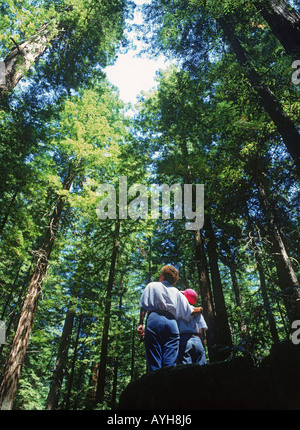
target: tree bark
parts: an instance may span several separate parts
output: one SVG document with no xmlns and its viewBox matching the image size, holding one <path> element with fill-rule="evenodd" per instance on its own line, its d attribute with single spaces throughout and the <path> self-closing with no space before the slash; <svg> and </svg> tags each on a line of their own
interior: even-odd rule
<svg viewBox="0 0 300 430">
<path fill-rule="evenodd" d="M 116 224 L 114 238 L 108 282 L 107 286 L 105 308 L 104 323 L 102 337 L 101 349 L 101 353 L 99 367 L 99 374 L 98 378 L 96 395 L 95 404 L 102 404 L 104 399 L 104 395 L 106 382 L 106 368 L 107 362 L 108 344 L 108 340 L 110 320 L 110 315 L 112 296 L 112 292 L 114 283 L 115 275 L 115 269 L 118 250 L 118 240 L 120 228 L 120 220 Z"/>
<path fill-rule="evenodd" d="M 5 68 L 5 85 L 0 86 L 0 95 L 11 91 L 25 75 L 32 66 L 43 54 L 49 45 L 49 43 L 54 41 L 57 37 L 57 30 L 53 33 L 53 21 L 42 25 L 35 35 L 32 36 L 27 40 L 18 45 L 15 43 L 16 47 L 8 54 L 4 60 Z"/>
<path fill-rule="evenodd" d="M 206 231 L 209 239 L 207 247 L 212 285 L 215 308 L 216 319 L 216 323 L 219 336 L 219 341 L 220 345 L 228 347 L 232 347 L 232 342 L 231 333 L 229 325 L 222 285 L 220 273 L 218 263 L 217 246 L 213 229 L 210 217 L 208 215 L 206 218 Z M 225 349 L 223 355 L 224 355 L 223 359 L 227 358 L 230 352 L 229 348 L 227 351 Z"/>
<path fill-rule="evenodd" d="M 195 246 L 195 250 L 196 262 L 199 279 L 200 290 L 201 300 L 201 305 L 203 308 L 203 315 L 208 327 L 206 335 L 207 341 L 208 354 L 210 362 L 217 361 L 217 355 L 214 346 L 218 344 L 217 330 L 214 311 L 210 283 L 207 266 L 207 262 L 204 249 L 202 235 L 200 230 L 196 230 L 194 238 Z"/>
<path fill-rule="evenodd" d="M 8 410 L 12 409 L 13 403 L 19 380 L 33 323 L 36 310 L 41 289 L 46 273 L 50 256 L 61 217 L 65 201 L 63 197 L 59 196 L 57 203 L 53 212 L 41 247 L 38 251 L 38 257 L 30 283 L 26 299 L 25 299 L 11 349 L 6 363 L 5 370 L 0 387 L 0 410 Z M 66 179 L 63 188 L 65 190 L 69 190 L 73 181 L 75 173 L 70 172 Z"/>
<path fill-rule="evenodd" d="M 68 358 L 68 353 L 70 345 L 72 332 L 73 330 L 73 325 L 76 311 L 76 307 L 70 306 L 67 312 L 61 338 L 57 357 L 48 396 L 47 398 L 46 409 L 49 410 L 53 410 L 57 409 L 60 392 L 64 376 L 66 372 L 66 366 Z"/>
<path fill-rule="evenodd" d="M 254 253 L 255 261 L 256 259 L 257 268 L 259 275 L 261 291 L 264 307 L 269 325 L 270 329 L 270 331 L 273 342 L 278 342 L 279 340 L 278 332 L 276 327 L 276 323 L 271 308 L 269 300 L 268 295 L 265 277 L 262 263 L 258 248 L 256 244 L 255 243 Z"/>
<path fill-rule="evenodd" d="M 300 16 L 295 9 L 290 6 L 285 0 L 271 0 L 267 1 L 258 1 L 255 5 L 260 13 L 269 25 L 273 33 L 281 43 L 287 53 L 293 55 L 300 55 Z"/>
<path fill-rule="evenodd" d="M 37 31 L 36 33 L 27 40 L 19 44 L 17 44 L 11 36 L 11 39 L 15 46 L 9 53 L 4 60 L 5 68 L 5 84 L 0 86 L 0 96 L 11 91 L 25 75 L 27 72 L 33 65 L 43 54 L 47 48 L 52 43 L 65 32 L 62 23 L 56 22 L 55 18 L 52 18 L 48 23 L 44 23 Z M 68 6 L 64 9 L 64 13 L 67 13 L 73 10 L 73 6 Z"/>
<path fill-rule="evenodd" d="M 290 260 L 279 228 L 276 222 L 275 212 L 269 200 L 263 179 L 263 172 L 257 180 L 258 190 L 261 204 L 267 224 L 272 244 L 272 249 L 277 271 L 279 285 L 281 290 L 289 321 L 291 323 L 296 320 L 300 320 L 300 285 Z"/>
<path fill-rule="evenodd" d="M 87 410 L 90 410 L 94 408 L 96 401 L 97 383 L 99 375 L 99 362 L 94 362 L 92 363 L 91 374 L 89 380 L 89 398 L 86 407 Z"/>
<path fill-rule="evenodd" d="M 239 320 L 238 322 L 240 331 L 243 337 L 247 332 L 247 327 L 244 320 L 242 308 L 243 306 L 242 302 L 242 298 L 237 278 L 237 274 L 236 265 L 233 260 L 229 259 L 227 259 L 227 265 L 229 269 L 231 278 L 232 286 L 234 294 L 236 305 L 239 309 Z"/>
<path fill-rule="evenodd" d="M 84 315 L 80 314 L 78 320 L 78 324 L 76 337 L 74 347 L 73 355 L 69 377 L 68 379 L 67 390 L 64 409 L 66 410 L 70 410 L 70 406 L 71 394 L 72 390 L 75 371 L 75 366 L 77 358 L 78 347 L 83 316 Z M 76 401 L 74 407 L 73 409 L 75 409 Z"/>
<path fill-rule="evenodd" d="M 251 64 L 248 59 L 245 51 L 234 32 L 233 28 L 229 25 L 225 19 L 220 17 L 218 21 L 239 63 L 243 68 L 248 79 L 254 89 L 258 95 L 258 100 L 260 104 L 270 116 L 282 138 L 288 152 L 294 161 L 299 177 L 300 175 L 300 135 L 296 127 L 292 121 L 287 115 L 273 93 L 268 87 L 264 85 L 260 76 Z"/>
<path fill-rule="evenodd" d="M 117 407 L 117 391 L 118 379 L 119 359 L 119 353 L 120 355 L 118 342 L 117 342 L 115 351 L 113 369 L 113 379 L 112 390 L 110 406 L 112 410 L 116 409 Z M 118 306 L 119 312 L 119 319 L 121 323 L 122 301 L 123 303 L 123 291 L 121 291 L 120 293 L 119 304 L 119 308 Z M 121 333 L 117 333 L 117 337 L 119 337 Z"/>
</svg>

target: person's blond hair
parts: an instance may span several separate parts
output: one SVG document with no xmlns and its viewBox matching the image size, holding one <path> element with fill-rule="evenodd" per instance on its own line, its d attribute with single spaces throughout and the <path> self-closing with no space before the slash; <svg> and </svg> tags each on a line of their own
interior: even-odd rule
<svg viewBox="0 0 300 430">
<path fill-rule="evenodd" d="M 175 285 L 179 278 L 179 273 L 177 269 L 174 266 L 170 265 L 165 265 L 167 266 L 163 266 L 161 270 L 161 275 L 163 275 L 165 280 L 172 284 L 173 285 Z"/>
</svg>

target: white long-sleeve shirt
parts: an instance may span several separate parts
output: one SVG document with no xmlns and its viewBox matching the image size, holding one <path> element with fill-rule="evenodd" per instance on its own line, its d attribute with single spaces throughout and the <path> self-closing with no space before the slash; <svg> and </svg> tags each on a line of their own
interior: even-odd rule
<svg viewBox="0 0 300 430">
<path fill-rule="evenodd" d="M 152 282 L 147 285 L 144 290 L 141 297 L 140 302 L 140 306 L 147 311 L 166 311 L 170 313 L 174 316 L 176 320 L 182 319 L 183 320 L 188 321 L 194 309 L 188 302 L 184 295 L 180 293 L 180 292 L 177 288 L 173 286 L 167 281 L 161 282 Z"/>
</svg>

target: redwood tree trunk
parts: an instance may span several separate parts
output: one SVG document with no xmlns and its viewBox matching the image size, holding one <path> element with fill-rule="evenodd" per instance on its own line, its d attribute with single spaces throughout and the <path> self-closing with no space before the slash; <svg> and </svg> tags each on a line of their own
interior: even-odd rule
<svg viewBox="0 0 300 430">
<path fill-rule="evenodd" d="M 213 306 L 210 282 L 208 273 L 207 264 L 205 253 L 203 245 L 203 238 L 202 240 L 201 230 L 196 230 L 195 235 L 195 247 L 196 261 L 199 279 L 201 300 L 201 305 L 203 308 L 203 315 L 208 327 L 206 334 L 208 353 L 209 358 L 211 362 L 216 361 L 217 357 L 216 350 L 212 347 L 218 343 L 217 333 L 215 317 Z"/>
<path fill-rule="evenodd" d="M 50 42 L 54 41 L 57 37 L 53 31 L 53 21 L 42 25 L 35 35 L 32 36 L 27 40 L 18 45 L 8 54 L 4 60 L 5 68 L 5 85 L 0 87 L 0 94 L 6 93 L 12 90 L 36 61 L 40 58 L 47 48 Z"/>
<path fill-rule="evenodd" d="M 216 318 L 216 322 L 219 338 L 219 342 L 222 346 L 226 346 L 228 347 L 232 346 L 232 342 L 231 333 L 229 325 L 222 285 L 221 278 L 219 270 L 218 261 L 217 246 L 215 238 L 211 221 L 209 217 L 206 217 L 206 231 L 209 239 L 207 247 L 207 251 L 209 259 L 209 263 L 211 276 L 212 285 L 215 307 Z M 227 352 L 225 349 L 223 359 L 227 358 L 230 351 L 228 348 Z"/>
<path fill-rule="evenodd" d="M 279 340 L 278 332 L 277 331 L 275 319 L 273 314 L 271 308 L 268 296 L 267 288 L 266 283 L 261 257 L 260 257 L 258 248 L 255 244 L 254 254 L 257 265 L 257 269 L 259 274 L 260 283 L 262 298 L 263 298 L 264 308 L 266 312 L 267 318 L 269 323 L 270 331 L 272 338 L 273 342 L 278 342 Z"/>
<path fill-rule="evenodd" d="M 70 306 L 67 312 L 63 329 L 56 361 L 49 392 L 47 400 L 46 409 L 49 410 L 53 410 L 57 409 L 61 386 L 66 372 L 66 368 L 68 357 L 68 353 L 70 345 L 73 326 L 76 310 L 74 306 Z"/>
<path fill-rule="evenodd" d="M 281 290 L 289 321 L 291 323 L 296 320 L 300 320 L 300 286 L 287 251 L 279 228 L 276 222 L 275 212 L 269 200 L 265 185 L 263 182 L 263 173 L 258 181 L 258 188 L 262 209 L 267 222 L 269 232 L 272 244 L 272 249 L 277 271 L 279 285 Z"/>
<path fill-rule="evenodd" d="M 13 403 L 19 380 L 33 323 L 39 297 L 42 285 L 47 269 L 51 252 L 59 224 L 65 202 L 63 197 L 60 195 L 52 215 L 41 247 L 38 251 L 38 257 L 30 283 L 26 299 L 25 299 L 16 331 L 8 358 L 6 363 L 5 370 L 0 387 L 0 410 L 8 410 L 12 409 Z M 69 190 L 73 181 L 74 175 L 70 173 L 65 182 L 63 189 Z"/>
<path fill-rule="evenodd" d="M 65 31 L 61 23 L 57 22 L 53 17 L 48 23 L 44 23 L 33 36 L 29 37 L 29 39 L 19 44 L 17 44 L 11 36 L 11 39 L 15 46 L 9 53 L 4 60 L 5 68 L 5 84 L 0 86 L 0 95 L 7 93 L 12 90 L 25 75 L 26 73 L 43 54 L 51 42 L 52 44 L 58 37 L 62 35 Z M 63 11 L 67 13 L 73 9 L 73 6 L 68 6 Z"/>
<path fill-rule="evenodd" d="M 260 1 L 256 3 L 256 7 L 269 25 L 273 33 L 281 43 L 287 53 L 293 55 L 300 55 L 300 16 L 295 9 L 290 6 L 285 0 L 270 0 L 266 1 Z"/>
<path fill-rule="evenodd" d="M 112 297 L 112 293 L 115 276 L 115 268 L 118 250 L 118 241 L 120 226 L 119 220 L 116 225 L 114 239 L 108 282 L 107 287 L 105 307 L 104 323 L 102 337 L 101 350 L 101 354 L 100 358 L 98 379 L 95 403 L 103 403 L 104 397 L 106 378 L 107 352 L 108 354 L 108 340 L 110 320 L 110 314 Z"/>
<path fill-rule="evenodd" d="M 218 21 L 223 30 L 224 34 L 230 45 L 239 63 L 243 68 L 250 83 L 258 95 L 258 100 L 260 104 L 267 112 L 274 123 L 278 131 L 282 138 L 288 152 L 294 160 L 299 176 L 300 174 L 300 135 L 295 125 L 285 112 L 273 93 L 268 87 L 264 85 L 260 76 L 251 64 L 248 59 L 245 51 L 234 32 L 233 28 L 229 25 L 225 19 L 220 17 Z"/>
<path fill-rule="evenodd" d="M 247 332 L 247 327 L 244 320 L 242 308 L 243 308 L 242 299 L 242 298 L 238 282 L 237 275 L 236 265 L 234 261 L 229 258 L 226 263 L 230 271 L 231 280 L 232 284 L 232 287 L 234 294 L 236 306 L 238 307 L 239 311 L 239 318 L 238 322 L 240 331 L 242 336 L 246 334 Z"/>
</svg>

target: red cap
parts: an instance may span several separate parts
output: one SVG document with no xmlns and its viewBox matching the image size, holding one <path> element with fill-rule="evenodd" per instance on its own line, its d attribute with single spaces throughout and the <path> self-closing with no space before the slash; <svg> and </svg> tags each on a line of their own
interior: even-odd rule
<svg viewBox="0 0 300 430">
<path fill-rule="evenodd" d="M 192 289 L 185 289 L 187 290 L 181 292 L 185 295 L 185 296 L 191 305 L 193 305 L 197 302 L 198 296 L 196 292 Z"/>
</svg>

